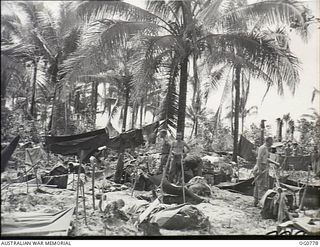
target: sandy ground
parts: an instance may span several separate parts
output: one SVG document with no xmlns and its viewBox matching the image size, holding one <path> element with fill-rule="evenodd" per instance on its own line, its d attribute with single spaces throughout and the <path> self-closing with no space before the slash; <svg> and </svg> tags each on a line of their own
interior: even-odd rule
<svg viewBox="0 0 320 247">
<path fill-rule="evenodd" d="M 277 222 L 270 220 L 265 220 L 260 217 L 260 209 L 253 207 L 253 197 L 238 194 L 212 187 L 214 194 L 207 202 L 201 203 L 196 206 L 202 213 L 208 217 L 211 225 L 210 232 L 204 232 L 188 230 L 182 231 L 160 229 L 161 235 L 199 235 L 203 234 L 220 235 L 263 235 L 270 231 L 275 230 Z M 40 193 L 36 191 L 36 187 L 29 187 L 29 192 L 26 191 L 26 184 L 21 183 L 20 185 L 10 187 L 1 193 L 2 204 L 1 207 L 1 221 L 6 222 L 13 218 L 16 212 L 48 212 L 53 213 L 66 208 L 75 206 L 76 196 L 76 191 L 68 189 L 61 189 L 41 187 L 44 193 Z M 83 205 L 82 200 L 79 200 L 79 209 L 78 220 L 74 214 L 71 224 L 69 236 L 108 236 L 115 235 L 126 236 L 131 235 L 136 236 L 143 235 L 143 232 L 137 228 L 135 221 L 141 212 L 132 215 L 128 221 L 117 220 L 111 223 L 106 223 L 103 213 L 99 210 L 98 205 L 99 201 L 95 200 L 96 210 L 93 209 L 91 190 L 91 182 L 89 178 L 85 185 L 85 194 L 87 224 L 85 224 Z M 121 210 L 128 214 L 132 208 L 140 206 L 144 209 L 148 206 L 149 202 L 137 199 L 136 196 L 140 194 L 150 195 L 150 192 L 141 192 L 135 191 L 131 197 L 132 190 L 130 188 L 120 187 L 110 187 L 115 191 L 107 193 L 107 202 L 115 201 L 120 198 L 125 202 L 125 207 Z M 112 183 L 108 181 L 98 181 L 97 188 L 103 183 Z M 100 193 L 99 189 L 95 189 L 95 193 Z"/>
</svg>

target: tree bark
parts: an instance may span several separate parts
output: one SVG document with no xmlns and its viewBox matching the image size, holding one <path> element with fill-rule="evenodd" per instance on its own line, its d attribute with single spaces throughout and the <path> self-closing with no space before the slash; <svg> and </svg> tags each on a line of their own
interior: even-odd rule
<svg viewBox="0 0 320 247">
<path fill-rule="evenodd" d="M 238 140 L 239 126 L 239 122 L 240 102 L 240 82 L 241 66 L 240 68 L 239 66 L 235 68 L 235 79 L 234 83 L 235 89 L 235 100 L 234 107 L 235 105 L 234 124 L 234 132 L 233 151 L 232 160 L 237 163 L 238 147 Z"/>
<path fill-rule="evenodd" d="M 141 101 L 140 112 L 140 128 L 142 128 L 143 120 L 143 112 L 144 104 L 144 100 L 142 97 Z"/>
<path fill-rule="evenodd" d="M 129 90 L 130 89 L 126 88 L 125 96 L 125 100 L 124 113 L 123 119 L 122 132 L 125 132 L 126 131 L 126 127 L 127 115 L 129 103 Z"/>
<path fill-rule="evenodd" d="M 195 122 L 195 138 L 198 134 L 198 120 L 196 117 Z"/>
<path fill-rule="evenodd" d="M 37 73 L 37 63 L 38 62 L 34 61 L 34 66 L 33 75 L 32 92 L 31 104 L 30 111 L 30 115 L 34 118 L 36 118 L 36 89 Z"/>
<path fill-rule="evenodd" d="M 96 119 L 97 106 L 98 100 L 98 82 L 93 82 L 92 87 L 92 110 L 91 108 L 92 112 L 92 121 L 93 129 L 95 129 Z"/>
<path fill-rule="evenodd" d="M 131 124 L 131 129 L 134 129 L 135 123 L 135 107 L 133 103 L 132 109 Z"/>
<path fill-rule="evenodd" d="M 244 115 L 241 116 L 241 133 L 243 134 L 244 131 L 244 120 L 245 120 L 245 118 Z M 244 114 L 244 113 L 243 113 Z"/>
<path fill-rule="evenodd" d="M 187 89 L 188 69 L 188 57 L 185 57 L 180 64 L 180 76 L 179 95 L 179 102 L 178 115 L 177 128 L 177 132 L 181 132 L 182 134 L 182 139 L 184 136 L 185 121 L 186 103 Z"/>
</svg>

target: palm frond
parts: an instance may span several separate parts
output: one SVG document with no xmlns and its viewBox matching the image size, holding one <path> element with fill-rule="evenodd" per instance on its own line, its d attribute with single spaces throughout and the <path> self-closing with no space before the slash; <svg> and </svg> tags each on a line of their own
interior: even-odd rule
<svg viewBox="0 0 320 247">
<path fill-rule="evenodd" d="M 117 45 L 122 44 L 126 40 L 137 34 L 142 33 L 147 34 L 145 35 L 155 34 L 156 32 L 162 26 L 152 23 L 143 22 L 123 21 L 119 21 L 104 19 L 94 23 L 93 25 L 99 25 L 99 32 L 101 29 L 101 34 L 100 36 L 101 42 L 106 48 L 111 49 L 116 48 Z"/>
<path fill-rule="evenodd" d="M 111 16 L 118 16 L 127 20 L 132 20 L 150 22 L 155 22 L 159 19 L 148 11 L 138 7 L 122 1 L 114 0 L 110 1 L 83 1 L 78 3 L 75 7 L 75 12 L 82 18 L 88 22 L 98 19 L 102 19 L 107 18 Z"/>
<path fill-rule="evenodd" d="M 218 54 L 228 54 L 233 64 L 237 59 L 240 65 L 250 66 L 257 77 L 261 77 L 269 83 L 276 83 L 278 87 L 278 91 L 281 95 L 283 92 L 283 83 L 287 84 L 294 94 L 295 88 L 299 81 L 299 60 L 289 51 L 282 49 L 271 40 L 266 37 L 262 34 L 242 33 L 238 34 L 220 34 L 207 36 L 206 39 L 210 39 L 209 44 L 214 47 Z M 225 57 L 219 57 L 225 60 Z M 236 52 L 236 55 L 232 55 Z"/>
<path fill-rule="evenodd" d="M 310 11 L 304 7 L 301 2 L 294 0 L 268 0 L 264 1 L 261 1 L 243 6 L 244 7 L 238 7 L 222 15 L 217 18 L 209 11 L 214 7 L 210 6 L 205 10 L 206 12 L 204 16 L 203 15 L 204 24 L 211 27 L 219 25 L 223 25 L 224 22 L 232 20 L 235 24 L 240 20 L 250 20 L 248 21 L 260 20 L 261 23 L 272 25 L 277 24 L 285 24 L 289 26 L 294 22 L 297 26 L 296 29 L 303 38 L 307 38 L 307 25 L 305 15 Z"/>
<path fill-rule="evenodd" d="M 20 18 L 17 15 L 13 14 L 1 14 L 1 32 L 3 32 L 3 29 L 7 29 L 8 30 L 14 34 L 18 36 L 22 35 L 21 34 L 20 28 L 21 22 Z"/>
</svg>

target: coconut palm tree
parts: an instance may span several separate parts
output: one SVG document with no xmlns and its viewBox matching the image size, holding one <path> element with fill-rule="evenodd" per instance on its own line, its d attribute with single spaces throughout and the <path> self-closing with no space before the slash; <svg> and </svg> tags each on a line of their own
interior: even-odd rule
<svg viewBox="0 0 320 247">
<path fill-rule="evenodd" d="M 40 67 L 44 67 L 49 82 L 55 86 L 52 104 L 51 128 L 55 129 L 56 121 L 59 117 L 54 117 L 60 113 L 64 116 L 64 111 L 57 111 L 55 108 L 55 103 L 60 101 L 61 87 L 57 84 L 61 78 L 58 75 L 60 68 L 61 61 L 63 61 L 69 53 L 74 51 L 77 47 L 77 42 L 79 38 L 80 30 L 76 25 L 75 19 L 70 10 L 70 3 L 62 3 L 58 20 L 53 17 L 52 13 L 45 8 L 43 3 L 27 1 L 12 3 L 25 14 L 26 22 L 12 25 L 15 29 L 15 39 L 13 43 L 6 45 L 2 51 L 11 51 L 13 57 L 22 57 L 27 61 L 31 61 L 33 68 L 33 73 L 32 94 L 30 112 L 36 118 L 36 99 L 37 75 Z"/>
<path fill-rule="evenodd" d="M 118 43 L 122 42 L 132 35 L 138 33 L 143 34 L 141 39 L 146 46 L 144 58 L 139 60 L 142 66 L 137 66 L 142 72 L 136 74 L 141 81 L 145 82 L 170 58 L 177 59 L 170 70 L 179 72 L 170 74 L 180 76 L 179 87 L 179 101 L 177 131 L 183 132 L 185 115 L 188 74 L 188 65 L 190 58 L 199 56 L 205 50 L 209 51 L 210 58 L 214 58 L 213 65 L 232 62 L 233 66 L 235 95 L 235 114 L 234 149 L 237 150 L 237 140 L 239 121 L 240 82 L 243 69 L 256 72 L 256 77 L 263 78 L 267 82 L 269 87 L 276 81 L 281 92 L 283 82 L 294 83 L 298 82 L 297 65 L 297 59 L 283 48 L 279 46 L 275 40 L 270 40 L 270 36 L 263 33 L 257 33 L 258 28 L 252 32 L 248 32 L 245 24 L 243 29 L 239 28 L 248 20 L 252 22 L 259 21 L 259 28 L 265 24 L 273 24 L 280 23 L 290 25 L 293 17 L 300 24 L 295 30 L 306 36 L 306 28 L 304 14 L 306 10 L 302 5 L 293 1 L 265 1 L 247 5 L 244 1 L 240 1 L 236 4 L 224 0 L 202 3 L 195 1 L 151 1 L 147 3 L 147 11 L 129 4 L 118 2 L 83 2 L 78 5 L 77 12 L 83 16 L 90 23 L 99 20 L 101 30 L 94 33 L 99 37 L 103 44 L 111 49 Z M 110 12 L 126 19 L 116 21 L 107 19 Z M 162 30 L 161 35 L 151 35 L 158 30 Z M 199 16 L 202 17 L 202 27 L 198 21 Z M 276 70 L 271 66 L 276 61 Z M 234 151 L 234 160 L 236 160 L 236 151 Z M 210 29 L 203 29 L 203 25 Z"/>
</svg>

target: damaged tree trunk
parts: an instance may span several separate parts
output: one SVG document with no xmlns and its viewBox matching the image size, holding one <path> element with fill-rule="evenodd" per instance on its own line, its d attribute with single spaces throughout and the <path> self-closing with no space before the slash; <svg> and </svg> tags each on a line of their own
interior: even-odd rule
<svg viewBox="0 0 320 247">
<path fill-rule="evenodd" d="M 234 82 L 235 92 L 235 106 L 234 125 L 234 133 L 233 150 L 232 161 L 236 162 L 237 164 L 238 146 L 238 140 L 239 126 L 239 122 L 240 102 L 240 82 L 241 66 L 240 68 L 239 66 L 235 68 L 235 77 L 236 77 Z"/>
</svg>

